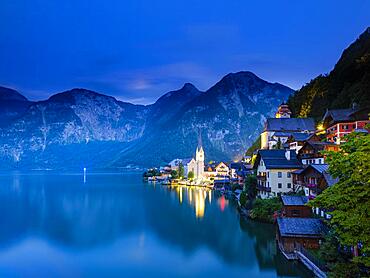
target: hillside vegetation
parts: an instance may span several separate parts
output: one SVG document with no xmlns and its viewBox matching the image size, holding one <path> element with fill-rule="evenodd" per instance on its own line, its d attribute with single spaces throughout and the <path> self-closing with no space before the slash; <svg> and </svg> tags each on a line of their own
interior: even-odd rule
<svg viewBox="0 0 370 278">
<path fill-rule="evenodd" d="M 341 108 L 349 108 L 355 103 L 361 108 L 366 108 L 370 107 L 370 26 L 365 32 L 361 34 L 359 38 L 346 49 L 345 49 L 335 67 L 329 74 L 316 77 L 289 98 L 288 103 L 295 117 L 312 117 L 320 121 L 326 109 Z"/>
</svg>

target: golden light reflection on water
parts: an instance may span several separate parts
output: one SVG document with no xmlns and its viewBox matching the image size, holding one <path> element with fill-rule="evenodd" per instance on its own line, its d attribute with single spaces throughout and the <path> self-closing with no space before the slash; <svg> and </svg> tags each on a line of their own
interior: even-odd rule
<svg viewBox="0 0 370 278">
<path fill-rule="evenodd" d="M 194 208 L 196 218 L 200 219 L 204 217 L 205 213 L 205 205 L 207 200 L 207 198 L 210 205 L 212 201 L 212 192 L 210 189 L 198 187 L 180 186 L 181 185 L 177 186 L 176 187 L 175 191 L 178 197 L 179 203 L 182 204 L 184 199 L 184 196 L 186 196 L 187 203 Z"/>
</svg>

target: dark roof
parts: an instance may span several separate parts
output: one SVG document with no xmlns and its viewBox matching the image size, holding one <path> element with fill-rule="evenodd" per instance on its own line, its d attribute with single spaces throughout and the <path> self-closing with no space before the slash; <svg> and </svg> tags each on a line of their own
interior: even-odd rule
<svg viewBox="0 0 370 278">
<path fill-rule="evenodd" d="M 315 131 L 315 123 L 313 118 L 268 118 L 265 125 L 265 131 L 294 131 L 298 132 L 307 130 L 310 131 Z"/>
<path fill-rule="evenodd" d="M 301 170 L 302 171 L 296 173 L 296 171 L 295 170 L 294 174 L 302 174 L 307 171 L 307 170 L 311 168 L 320 174 L 322 174 L 327 171 L 329 167 L 328 164 L 310 164 L 306 166 L 305 167 L 305 168 Z"/>
<path fill-rule="evenodd" d="M 328 186 L 332 186 L 338 182 L 340 180 L 337 178 L 333 178 L 329 173 L 325 172 L 324 171 L 323 176 L 324 178 L 328 185 Z"/>
<path fill-rule="evenodd" d="M 329 146 L 331 145 L 333 146 L 337 144 L 329 142 L 313 141 L 306 141 L 303 145 L 301 149 L 298 151 L 300 155 L 306 147 L 308 145 L 310 145 L 314 150 L 317 153 L 324 150 L 325 148 L 325 146 Z"/>
<path fill-rule="evenodd" d="M 181 161 L 183 165 L 184 166 L 190 162 L 193 158 L 185 158 L 187 159 L 182 159 L 182 161 Z"/>
<path fill-rule="evenodd" d="M 322 174 L 323 173 L 327 171 L 329 167 L 329 165 L 327 164 L 310 164 L 309 167 L 311 167 L 318 171 L 318 172 Z"/>
<path fill-rule="evenodd" d="M 357 120 L 367 120 L 368 118 L 368 114 L 369 110 L 368 108 L 358 109 L 348 108 L 350 109 L 339 109 L 327 110 L 323 117 L 323 121 L 324 125 L 331 124 L 339 122 L 347 122 Z"/>
<path fill-rule="evenodd" d="M 297 158 L 295 151 L 291 150 L 259 150 L 255 164 L 255 167 L 257 167 L 261 159 L 262 159 L 267 169 L 283 169 L 302 168 L 302 166 L 300 162 Z M 286 157 L 286 152 L 290 152 L 290 158 L 289 161 Z"/>
<path fill-rule="evenodd" d="M 310 133 L 298 132 L 300 133 L 294 132 L 296 133 L 291 133 L 291 136 L 294 141 L 307 141 L 316 133 Z"/>
<path fill-rule="evenodd" d="M 277 131 L 279 132 L 275 132 L 273 136 L 276 137 L 289 137 L 294 133 L 289 132 L 285 132 Z"/>
<path fill-rule="evenodd" d="M 305 205 L 308 201 L 308 197 L 304 196 L 296 196 L 282 195 L 281 197 L 282 201 L 285 206 L 301 206 Z"/>
<path fill-rule="evenodd" d="M 324 231 L 324 226 L 320 219 L 314 218 L 278 218 L 277 220 L 278 226 L 281 236 L 288 237 L 309 237 L 322 238 Z"/>
</svg>

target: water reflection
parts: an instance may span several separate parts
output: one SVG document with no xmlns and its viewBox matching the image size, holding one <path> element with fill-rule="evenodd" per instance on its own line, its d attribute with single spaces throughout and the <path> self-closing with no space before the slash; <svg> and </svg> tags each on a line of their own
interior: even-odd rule
<svg viewBox="0 0 370 278">
<path fill-rule="evenodd" d="M 145 257 L 149 249 L 149 242 L 156 242 L 155 253 L 165 261 L 173 257 L 181 256 L 181 261 L 185 265 L 200 252 L 206 252 L 198 263 L 203 266 L 202 261 L 215 257 L 218 261 L 214 268 L 207 269 L 208 274 L 218 269 L 217 276 L 248 273 L 253 276 L 308 276 L 303 268 L 288 262 L 278 254 L 275 245 L 273 227 L 240 219 L 234 202 L 210 190 L 196 187 L 167 187 L 142 183 L 140 175 L 88 175 L 85 184 L 82 175 L 24 175 L 17 174 L 10 176 L 5 174 L 0 177 L 0 259 L 2 253 L 19 246 L 25 239 L 38 238 L 64 254 L 71 254 L 83 252 L 90 255 L 93 251 L 102 256 L 97 250 L 125 242 L 118 250 L 124 251 L 128 239 L 135 238 L 135 250 Z M 140 272 L 142 267 L 130 265 L 133 272 Z M 170 268 L 176 273 L 178 266 L 171 264 Z"/>
<path fill-rule="evenodd" d="M 183 193 L 187 202 L 194 210 L 195 217 L 199 219 L 203 218 L 205 213 L 205 204 L 208 198 L 209 203 L 213 202 L 212 201 L 212 190 L 208 189 L 209 188 L 193 187 L 179 185 L 175 185 L 177 186 L 171 186 L 170 188 L 171 190 L 175 189 L 175 191 L 178 197 L 179 203 L 182 204 L 183 200 Z"/>
</svg>

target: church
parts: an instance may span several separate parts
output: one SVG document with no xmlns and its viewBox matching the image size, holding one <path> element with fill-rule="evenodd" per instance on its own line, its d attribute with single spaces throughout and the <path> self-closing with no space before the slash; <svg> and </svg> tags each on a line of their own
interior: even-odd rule
<svg viewBox="0 0 370 278">
<path fill-rule="evenodd" d="M 194 173 L 194 178 L 197 180 L 202 180 L 204 176 L 204 164 L 205 158 L 204 151 L 202 145 L 199 144 L 197 148 L 196 147 L 196 152 L 195 159 L 193 158 L 187 159 L 183 159 L 182 163 L 184 167 L 185 176 L 187 177 L 190 172 Z"/>
<path fill-rule="evenodd" d="M 306 135 L 314 134 L 316 130 L 315 123 L 313 118 L 291 118 L 292 113 L 289 107 L 286 103 L 282 103 L 279 107 L 277 113 L 275 114 L 275 118 L 269 118 L 266 120 L 263 132 L 261 134 L 261 149 L 268 149 L 281 148 L 284 143 L 286 143 L 289 137 L 296 134 L 308 134 Z"/>
</svg>

